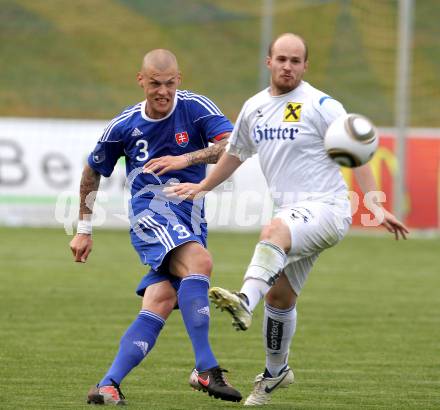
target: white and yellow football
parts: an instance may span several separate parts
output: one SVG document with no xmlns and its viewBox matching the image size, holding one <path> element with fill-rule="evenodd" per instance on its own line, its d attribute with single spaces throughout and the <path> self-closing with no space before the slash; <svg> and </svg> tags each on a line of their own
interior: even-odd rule
<svg viewBox="0 0 440 410">
<path fill-rule="evenodd" d="M 339 117 L 331 123 L 326 132 L 324 140 L 325 149 L 332 160 L 342 166 L 351 168 L 360 166 L 366 163 L 372 158 L 378 147 L 379 139 L 377 130 L 373 123 L 366 117 L 362 115 L 353 113 L 349 113 Z"/>
</svg>

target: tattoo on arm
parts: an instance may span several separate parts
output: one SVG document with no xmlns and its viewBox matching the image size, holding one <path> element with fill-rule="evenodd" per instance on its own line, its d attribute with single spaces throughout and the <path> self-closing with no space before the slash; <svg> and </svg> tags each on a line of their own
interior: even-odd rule
<svg viewBox="0 0 440 410">
<path fill-rule="evenodd" d="M 90 167 L 91 166 L 86 165 L 83 171 L 80 186 L 80 202 L 79 219 L 90 218 L 93 212 L 93 207 L 97 192 L 99 187 L 100 179 L 101 175 Z"/>
<path fill-rule="evenodd" d="M 217 163 L 224 151 L 227 144 L 227 138 L 225 138 L 220 141 L 206 148 L 196 151 L 185 154 L 188 164 L 188 166 L 198 164 L 212 164 Z"/>
</svg>

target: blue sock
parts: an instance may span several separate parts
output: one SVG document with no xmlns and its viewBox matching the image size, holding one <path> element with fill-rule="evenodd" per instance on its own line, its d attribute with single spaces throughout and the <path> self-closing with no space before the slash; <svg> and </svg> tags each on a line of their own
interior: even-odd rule
<svg viewBox="0 0 440 410">
<path fill-rule="evenodd" d="M 209 312 L 209 302 L 208 297 L 209 279 L 206 275 L 192 274 L 182 279 L 178 294 L 178 302 L 186 329 L 191 340 L 195 356 L 197 371 L 203 371 L 219 365 L 211 349 L 208 338 L 210 317 Z"/>
<path fill-rule="evenodd" d="M 141 310 L 138 316 L 128 329 L 121 339 L 119 350 L 110 368 L 104 377 L 99 383 L 99 386 L 111 385 L 113 381 L 120 385 L 123 378 L 135 367 L 139 364 L 153 347 L 160 332 L 164 325 L 165 321 L 161 317 L 156 314 L 146 310 Z"/>
</svg>

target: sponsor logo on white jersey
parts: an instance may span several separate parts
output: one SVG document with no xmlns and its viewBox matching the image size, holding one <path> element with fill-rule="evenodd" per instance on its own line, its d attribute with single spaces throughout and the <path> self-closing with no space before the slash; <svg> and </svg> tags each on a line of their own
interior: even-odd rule
<svg viewBox="0 0 440 410">
<path fill-rule="evenodd" d="M 290 102 L 289 101 L 286 105 L 284 112 L 283 122 L 299 122 L 301 117 L 301 115 L 302 103 Z"/>
<path fill-rule="evenodd" d="M 296 134 L 299 133 L 299 129 L 290 127 L 284 128 L 280 126 L 278 128 L 270 127 L 266 124 L 262 127 L 259 125 L 256 126 L 253 131 L 253 137 L 256 144 L 258 144 L 263 140 L 267 141 L 280 140 L 292 140 L 292 141 L 296 139 Z"/>
</svg>

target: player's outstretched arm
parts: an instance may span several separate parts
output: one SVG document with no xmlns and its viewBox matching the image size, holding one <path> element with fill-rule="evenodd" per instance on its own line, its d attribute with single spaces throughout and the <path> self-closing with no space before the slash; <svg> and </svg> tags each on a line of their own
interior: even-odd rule
<svg viewBox="0 0 440 410">
<path fill-rule="evenodd" d="M 386 210 L 378 199 L 373 196 L 369 198 L 370 202 L 368 208 L 372 211 L 376 218 L 390 233 L 394 233 L 396 241 L 400 237 L 406 240 L 406 236 L 409 232 L 409 229 L 390 212 Z M 370 164 L 366 164 L 353 170 L 357 181 L 364 194 L 366 194 L 372 191 L 377 191 L 377 187 Z"/>
<path fill-rule="evenodd" d="M 155 173 L 159 176 L 173 170 L 179 170 L 192 165 L 201 164 L 213 164 L 217 162 L 223 153 L 227 144 L 227 139 L 230 133 L 226 133 L 220 141 L 215 141 L 214 144 L 206 148 L 192 152 L 177 156 L 173 156 L 169 155 L 152 159 L 143 166 L 143 173 Z"/>
<path fill-rule="evenodd" d="M 192 199 L 201 197 L 229 178 L 233 173 L 242 163 L 239 158 L 226 152 L 220 159 L 217 164 L 204 180 L 202 180 L 199 184 L 187 183 L 178 184 L 164 189 L 168 196 L 178 196 L 185 199 Z"/>
<path fill-rule="evenodd" d="M 91 220 L 93 213 L 93 207 L 100 181 L 100 175 L 87 164 L 84 168 L 80 185 L 80 201 L 79 220 L 86 224 L 91 224 Z M 89 233 L 81 233 L 79 228 L 78 231 L 70 243 L 70 248 L 74 257 L 75 262 L 80 262 L 85 263 L 92 249 L 93 242 L 91 235 L 91 228 Z"/>
</svg>

